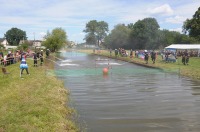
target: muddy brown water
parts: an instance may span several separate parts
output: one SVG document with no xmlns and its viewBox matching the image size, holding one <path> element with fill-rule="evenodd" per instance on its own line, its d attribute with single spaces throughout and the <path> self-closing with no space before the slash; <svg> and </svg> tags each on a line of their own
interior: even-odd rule
<svg viewBox="0 0 200 132">
<path fill-rule="evenodd" d="M 163 71 L 156 69 L 147 68 L 130 63 L 121 61 L 97 56 L 74 52 L 63 52 L 59 55 L 66 59 L 58 62 L 62 65 L 56 67 L 56 73 L 59 78 L 63 80 L 66 87 L 70 90 L 71 106 L 77 110 L 78 114 L 78 119 L 80 126 L 83 131 L 94 132 L 187 132 L 189 131 L 200 132 L 200 82 L 185 77 L 181 77 L 177 74 L 167 73 Z M 102 71 L 103 67 L 110 67 L 108 75 L 103 75 Z M 178 69 L 174 69 L 178 71 Z"/>
</svg>

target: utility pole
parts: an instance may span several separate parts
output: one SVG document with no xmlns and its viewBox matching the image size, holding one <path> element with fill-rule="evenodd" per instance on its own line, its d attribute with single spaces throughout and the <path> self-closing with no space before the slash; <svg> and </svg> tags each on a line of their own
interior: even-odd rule
<svg viewBox="0 0 200 132">
<path fill-rule="evenodd" d="M 34 43 L 35 41 L 35 32 L 33 33 L 34 35 Z"/>
<path fill-rule="evenodd" d="M 35 51 L 36 53 L 36 49 L 35 40 L 35 32 L 33 32 L 34 38 L 33 44 L 35 47 Z"/>
</svg>

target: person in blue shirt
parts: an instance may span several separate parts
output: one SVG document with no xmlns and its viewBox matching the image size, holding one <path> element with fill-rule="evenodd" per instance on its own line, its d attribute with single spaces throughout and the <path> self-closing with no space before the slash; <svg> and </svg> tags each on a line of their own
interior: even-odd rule
<svg viewBox="0 0 200 132">
<path fill-rule="evenodd" d="M 21 59 L 20 70 L 21 68 L 20 74 L 20 78 L 23 73 L 24 69 L 25 69 L 28 75 L 30 75 L 28 69 L 28 64 L 26 62 L 26 56 L 27 55 L 23 54 Z"/>
</svg>

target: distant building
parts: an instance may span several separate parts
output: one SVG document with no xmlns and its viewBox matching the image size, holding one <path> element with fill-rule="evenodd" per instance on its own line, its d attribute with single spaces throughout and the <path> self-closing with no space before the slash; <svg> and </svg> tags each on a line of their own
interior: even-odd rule
<svg viewBox="0 0 200 132">
<path fill-rule="evenodd" d="M 33 44 L 32 46 L 35 47 L 41 47 L 42 45 L 42 41 L 40 40 L 35 40 L 34 39 Z"/>
<path fill-rule="evenodd" d="M 10 46 L 5 38 L 0 38 L 0 44 L 4 46 L 2 47 L 5 47 L 5 49 L 14 49 L 18 47 L 16 46 Z"/>
<path fill-rule="evenodd" d="M 85 44 L 84 47 L 87 48 L 97 48 L 97 46 L 95 45 L 89 45 Z"/>
<path fill-rule="evenodd" d="M 28 44 L 30 47 L 34 47 L 37 48 L 35 47 L 39 48 L 43 47 L 42 44 L 43 41 L 39 40 L 20 40 L 19 45 L 20 45 L 24 43 Z M 0 38 L 0 44 L 3 45 L 6 49 L 11 48 L 17 48 L 17 46 L 10 46 L 5 38 Z"/>
<path fill-rule="evenodd" d="M 69 41 L 68 46 L 69 47 L 76 47 L 77 45 L 78 44 L 73 41 Z"/>
<path fill-rule="evenodd" d="M 8 44 L 8 43 L 6 39 L 4 38 L 0 38 L 0 44 L 4 46 L 5 48 Z"/>
</svg>

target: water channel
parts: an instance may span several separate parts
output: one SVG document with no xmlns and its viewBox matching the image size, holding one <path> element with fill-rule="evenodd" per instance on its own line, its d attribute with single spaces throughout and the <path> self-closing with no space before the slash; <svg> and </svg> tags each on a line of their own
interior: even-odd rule
<svg viewBox="0 0 200 132">
<path fill-rule="evenodd" d="M 79 116 L 80 124 L 82 124 L 84 131 L 91 132 L 185 132 L 192 131 L 196 132 L 200 131 L 200 82 L 192 80 L 189 78 L 181 77 L 177 74 L 167 73 L 161 70 L 155 69 L 147 68 L 130 63 L 113 59 L 110 59 L 98 56 L 74 52 L 62 52 L 61 56 L 64 60 L 57 61 L 61 64 L 55 70 L 57 76 L 64 81 L 65 85 L 71 92 L 70 98 L 71 98 L 72 105 L 77 111 Z M 102 75 L 102 69 L 109 66 L 110 67 L 108 76 Z"/>
</svg>

